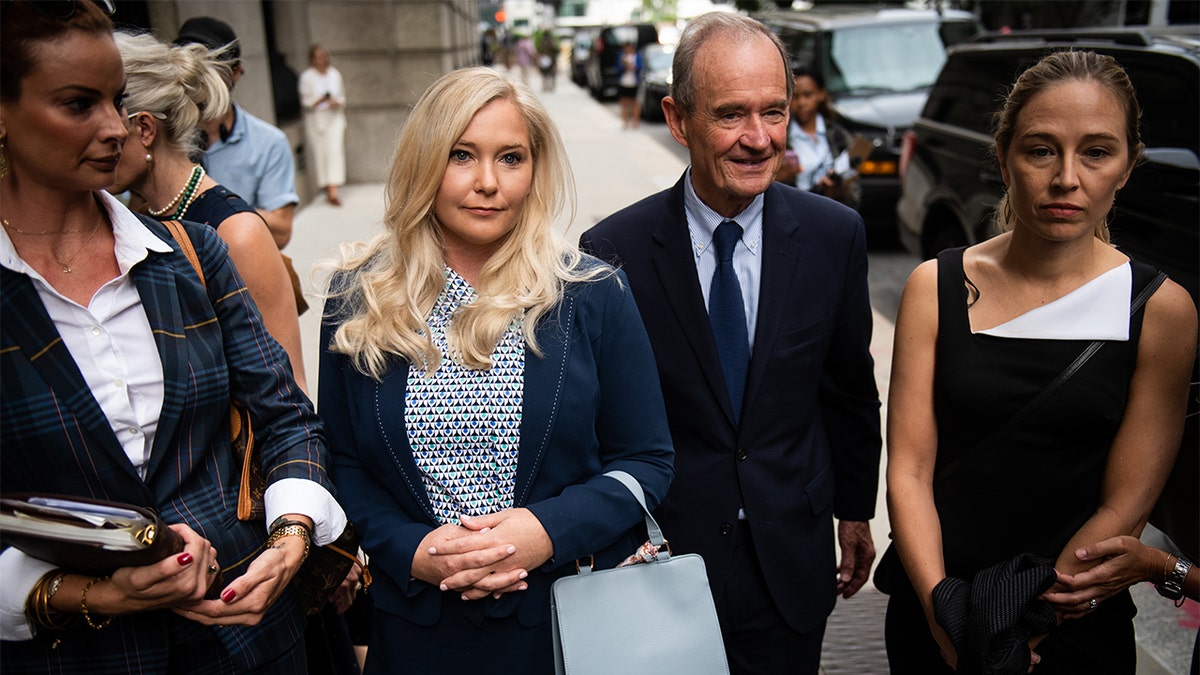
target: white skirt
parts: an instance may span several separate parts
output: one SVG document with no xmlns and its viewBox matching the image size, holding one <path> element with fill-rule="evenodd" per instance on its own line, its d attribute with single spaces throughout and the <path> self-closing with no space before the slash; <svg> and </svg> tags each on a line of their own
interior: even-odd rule
<svg viewBox="0 0 1200 675">
<path fill-rule="evenodd" d="M 308 170 L 312 172 L 319 187 L 340 186 L 345 183 L 345 155 L 344 142 L 346 119 L 343 109 L 318 109 L 304 113 L 304 121 L 306 140 L 306 157 Z"/>
</svg>

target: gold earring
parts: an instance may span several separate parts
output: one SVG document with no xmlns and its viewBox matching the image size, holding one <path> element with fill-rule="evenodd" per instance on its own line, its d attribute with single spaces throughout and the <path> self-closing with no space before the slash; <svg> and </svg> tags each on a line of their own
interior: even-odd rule
<svg viewBox="0 0 1200 675">
<path fill-rule="evenodd" d="M 7 176 L 9 167 L 8 166 L 6 149 L 3 137 L 0 137 L 0 179 L 1 179 Z"/>
</svg>

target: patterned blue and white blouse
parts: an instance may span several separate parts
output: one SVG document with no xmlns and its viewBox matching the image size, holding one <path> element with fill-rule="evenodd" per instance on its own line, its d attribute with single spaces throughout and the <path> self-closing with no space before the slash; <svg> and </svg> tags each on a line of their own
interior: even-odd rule
<svg viewBox="0 0 1200 675">
<path fill-rule="evenodd" d="M 519 448 L 523 397 L 525 343 L 522 317 L 514 318 L 492 354 L 493 368 L 473 371 L 452 360 L 445 332 L 456 309 L 476 301 L 475 291 L 464 278 L 447 266 L 445 285 L 427 319 L 433 342 L 442 356 L 438 370 L 427 376 L 421 368 L 409 368 L 405 405 L 405 422 L 414 457 L 435 515 L 441 523 L 459 524 L 460 515 L 481 516 L 512 507 Z"/>
</svg>

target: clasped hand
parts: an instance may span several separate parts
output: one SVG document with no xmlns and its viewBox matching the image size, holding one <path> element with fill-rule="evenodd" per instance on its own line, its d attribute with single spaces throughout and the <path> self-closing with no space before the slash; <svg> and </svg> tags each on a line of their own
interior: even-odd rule
<svg viewBox="0 0 1200 675">
<path fill-rule="evenodd" d="M 473 518 L 463 516 L 461 525 L 444 525 L 432 531 L 423 539 L 414 556 L 412 573 L 415 578 L 438 586 L 442 591 L 453 590 L 461 592 L 464 600 L 475 600 L 491 595 L 497 598 L 504 593 L 526 590 L 528 571 L 545 563 L 553 554 L 552 542 L 539 521 L 528 509 L 517 508 Z"/>
</svg>

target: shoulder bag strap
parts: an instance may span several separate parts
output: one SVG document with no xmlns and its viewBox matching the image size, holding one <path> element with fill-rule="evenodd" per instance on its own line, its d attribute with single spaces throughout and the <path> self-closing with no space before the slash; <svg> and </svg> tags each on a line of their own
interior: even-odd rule
<svg viewBox="0 0 1200 675">
<path fill-rule="evenodd" d="M 239 486 L 238 519 L 244 521 L 254 518 L 254 513 L 256 487 L 254 483 L 262 480 L 255 477 L 253 470 L 254 463 L 258 461 L 255 452 L 255 439 L 248 409 L 237 401 L 231 401 L 230 414 L 231 438 L 236 446 L 245 445 L 234 450 L 242 463 L 241 477 Z M 196 251 L 190 237 L 179 220 L 168 220 L 162 222 L 180 246 L 182 252 L 194 269 L 202 284 L 206 285 L 206 279 Z"/>
<path fill-rule="evenodd" d="M 991 447 L 1009 431 L 1017 426 L 1022 422 L 1047 399 L 1055 393 L 1104 345 L 1105 341 L 1099 339 L 1089 344 L 1078 357 L 1049 384 L 990 436 L 976 444 L 972 450 L 961 455 L 943 467 L 934 477 L 933 485 L 937 486 L 951 476 L 967 462 L 976 458 Z M 1130 315 L 1135 314 L 1158 288 L 1166 278 L 1165 272 L 1159 271 L 1153 279 L 1143 288 L 1130 305 Z"/>
<path fill-rule="evenodd" d="M 195 270 L 202 283 L 206 285 L 206 279 L 196 251 L 189 236 L 179 220 L 168 220 L 161 222 L 168 230 L 181 248 L 182 252 Z"/>
</svg>

